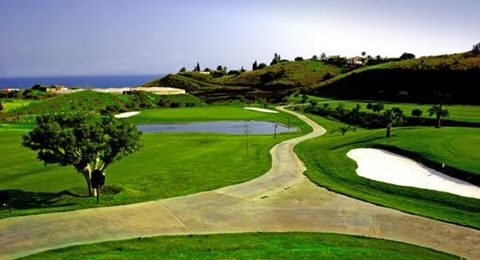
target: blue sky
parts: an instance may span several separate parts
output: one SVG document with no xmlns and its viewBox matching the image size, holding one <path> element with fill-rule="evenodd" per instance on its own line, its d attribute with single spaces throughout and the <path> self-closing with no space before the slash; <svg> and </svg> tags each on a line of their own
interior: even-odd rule
<svg viewBox="0 0 480 260">
<path fill-rule="evenodd" d="M 0 76 L 102 75 L 125 74 L 158 74 L 176 71 L 182 66 L 191 67 L 198 61 L 202 66 L 215 67 L 220 64 L 229 68 L 250 67 L 253 61 L 269 62 L 276 51 L 284 58 L 307 57 L 324 52 L 328 55 L 339 54 L 349 56 L 357 55 L 364 51 L 371 55 L 398 56 L 404 52 L 412 52 L 419 56 L 468 51 L 475 42 L 480 42 L 480 0 L 352 0 L 331 1 L 297 0 L 245 0 L 239 1 L 217 0 L 204 1 L 182 0 L 0 0 Z"/>
</svg>

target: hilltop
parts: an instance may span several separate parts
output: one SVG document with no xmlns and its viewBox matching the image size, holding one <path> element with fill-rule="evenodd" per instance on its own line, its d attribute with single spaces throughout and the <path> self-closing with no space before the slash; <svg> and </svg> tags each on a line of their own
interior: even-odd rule
<svg viewBox="0 0 480 260">
<path fill-rule="evenodd" d="M 309 86 L 326 80 L 348 71 L 348 69 L 326 63 L 321 61 L 307 60 L 300 61 L 286 61 L 257 70 L 247 71 L 234 71 L 226 72 L 212 71 L 211 73 L 205 72 L 182 72 L 174 74 L 170 74 L 162 78 L 146 83 L 141 87 L 171 87 L 182 88 L 193 94 L 201 96 L 212 100 L 212 96 L 221 97 L 241 95 L 248 97 L 263 97 L 274 96 L 280 92 L 291 89 Z"/>
</svg>

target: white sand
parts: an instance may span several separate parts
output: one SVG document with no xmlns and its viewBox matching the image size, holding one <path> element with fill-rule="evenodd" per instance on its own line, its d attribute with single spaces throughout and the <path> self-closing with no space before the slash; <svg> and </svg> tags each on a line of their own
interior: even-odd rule
<svg viewBox="0 0 480 260">
<path fill-rule="evenodd" d="M 248 110 L 259 111 L 257 112 L 272 113 L 278 113 L 280 112 L 268 109 L 261 108 L 255 107 L 244 107 L 244 109 Z"/>
<path fill-rule="evenodd" d="M 462 196 L 480 199 L 480 187 L 474 185 L 470 183 L 454 178 L 432 169 L 410 159 L 384 150 L 361 148 L 359 149 L 354 149 L 348 152 L 347 156 L 356 161 L 358 166 L 356 171 L 359 176 L 374 180 L 402 186 L 406 186 L 439 191 L 446 192 Z"/>
<path fill-rule="evenodd" d="M 136 115 L 140 113 L 139 111 L 134 111 L 132 112 L 127 112 L 115 115 L 114 117 L 117 118 L 126 118 Z"/>
</svg>

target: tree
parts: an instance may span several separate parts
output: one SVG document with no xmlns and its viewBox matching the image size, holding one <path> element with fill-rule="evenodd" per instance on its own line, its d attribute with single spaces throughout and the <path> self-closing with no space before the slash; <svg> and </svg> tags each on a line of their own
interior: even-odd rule
<svg viewBox="0 0 480 260">
<path fill-rule="evenodd" d="M 4 108 L 3 104 L 0 102 L 0 112 L 2 112 Z"/>
<path fill-rule="evenodd" d="M 417 121 L 419 121 L 421 116 L 423 113 L 423 111 L 417 108 L 418 109 L 414 109 L 411 111 L 411 115 L 415 117 L 416 117 Z"/>
<path fill-rule="evenodd" d="M 400 57 L 399 59 L 401 60 L 414 59 L 416 56 L 414 54 L 410 53 L 403 53 Z"/>
<path fill-rule="evenodd" d="M 322 61 L 326 61 L 327 59 L 327 55 L 324 53 L 322 53 L 320 57 L 320 58 Z"/>
<path fill-rule="evenodd" d="M 182 67 L 179 71 L 180 73 L 185 72 L 188 70 L 184 67 Z"/>
<path fill-rule="evenodd" d="M 258 69 L 263 69 L 267 67 L 267 64 L 263 63 L 260 63 L 257 68 Z"/>
<path fill-rule="evenodd" d="M 435 127 L 438 128 L 440 128 L 442 119 L 443 119 L 449 116 L 449 113 L 447 109 L 443 109 L 442 104 L 432 106 L 428 111 L 430 117 L 434 115 L 436 116 L 436 123 Z"/>
<path fill-rule="evenodd" d="M 367 54 L 364 50 L 361 54 L 362 57 L 365 57 Z"/>
<path fill-rule="evenodd" d="M 137 130 L 136 126 L 125 122 L 110 116 L 106 116 L 99 118 L 95 118 L 85 115 L 77 115 L 69 116 L 56 114 L 54 115 L 45 115 L 37 117 L 37 127 L 23 137 L 23 146 L 31 149 L 37 152 L 37 158 L 47 164 L 57 164 L 61 166 L 72 166 L 85 178 L 90 196 L 96 196 L 96 191 L 92 185 L 92 174 L 94 171 L 101 172 L 104 177 L 106 170 L 110 164 L 122 158 L 139 150 L 140 146 L 139 141 L 141 133 Z"/>
<path fill-rule="evenodd" d="M 371 110 L 376 113 L 378 113 L 384 109 L 384 105 L 381 103 L 373 104 L 369 103 L 368 105 L 367 103 L 367 109 Z"/>
<path fill-rule="evenodd" d="M 391 137 L 391 131 L 394 124 L 401 122 L 403 119 L 403 112 L 400 108 L 396 107 L 393 108 L 389 109 L 388 109 L 383 112 L 383 120 L 386 126 L 386 136 L 387 138 Z"/>
<path fill-rule="evenodd" d="M 472 53 L 476 55 L 480 55 L 480 42 L 476 44 L 475 44 L 472 49 Z"/>
<path fill-rule="evenodd" d="M 254 71 L 258 69 L 258 66 L 257 61 L 255 61 L 252 66 L 252 70 Z"/>
<path fill-rule="evenodd" d="M 293 60 L 298 61 L 303 61 L 304 60 L 303 57 L 299 57 L 301 56 L 297 57 Z"/>
<path fill-rule="evenodd" d="M 313 55 L 312 57 L 312 61 L 318 61 L 319 59 L 317 55 Z"/>
<path fill-rule="evenodd" d="M 197 61 L 197 63 L 194 69 L 195 72 L 200 72 L 201 70 L 200 65 Z"/>
<path fill-rule="evenodd" d="M 342 135 L 343 136 L 349 131 L 356 131 L 356 128 L 350 125 L 346 125 L 348 126 L 343 126 L 333 130 L 331 133 L 332 134 L 336 132 L 340 132 Z"/>
<path fill-rule="evenodd" d="M 218 65 L 216 69 L 218 71 L 224 71 L 223 68 L 223 66 L 222 65 Z"/>
<path fill-rule="evenodd" d="M 270 64 L 270 65 L 274 65 L 280 63 L 281 61 L 281 56 L 279 54 L 275 53 L 271 63 Z"/>
<path fill-rule="evenodd" d="M 246 72 L 245 68 L 242 66 L 240 70 L 241 73 Z"/>
</svg>

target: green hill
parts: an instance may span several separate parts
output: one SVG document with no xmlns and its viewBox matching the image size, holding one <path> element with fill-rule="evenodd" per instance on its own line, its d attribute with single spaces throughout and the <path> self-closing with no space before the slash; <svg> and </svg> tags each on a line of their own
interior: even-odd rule
<svg viewBox="0 0 480 260">
<path fill-rule="evenodd" d="M 302 61 L 296 61 L 284 62 L 253 71 L 239 72 L 234 72 L 229 75 L 218 75 L 215 73 L 207 74 L 199 72 L 185 72 L 174 74 L 170 74 L 162 78 L 146 83 L 141 87 L 175 87 L 184 89 L 191 93 L 198 94 L 208 94 L 217 91 L 223 90 L 226 92 L 250 93 L 255 90 L 266 91 L 274 91 L 309 86 L 318 83 L 336 76 L 346 71 L 346 69 L 331 65 L 319 61 L 306 60 Z"/>
<path fill-rule="evenodd" d="M 24 105 L 11 108 L 0 114 L 0 118 L 9 121 L 17 117 L 53 113 L 70 113 L 83 112 L 106 113 L 117 113 L 157 107 L 180 107 L 201 105 L 202 103 L 199 99 L 191 95 L 165 95 L 165 96 L 142 92 L 125 95 L 106 93 L 102 93 L 91 91 L 82 91 L 69 94 L 63 94 L 33 102 L 24 102 Z M 12 102 L 17 102 L 17 100 L 12 100 Z"/>
<path fill-rule="evenodd" d="M 414 102 L 435 103 L 439 102 L 480 104 L 480 99 L 474 94 L 480 92 L 480 57 L 469 53 L 425 57 L 415 59 L 391 62 L 372 66 L 366 66 L 350 72 L 338 75 L 332 79 L 319 83 L 307 88 L 306 93 L 340 99 L 356 99 Z"/>
</svg>

